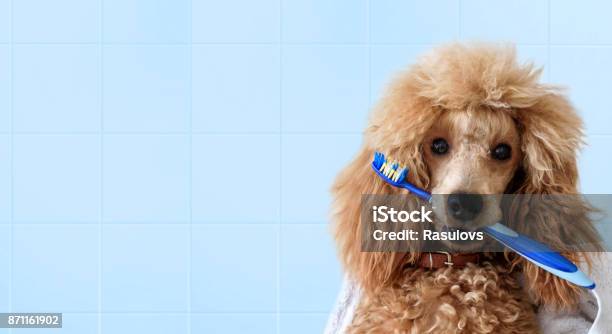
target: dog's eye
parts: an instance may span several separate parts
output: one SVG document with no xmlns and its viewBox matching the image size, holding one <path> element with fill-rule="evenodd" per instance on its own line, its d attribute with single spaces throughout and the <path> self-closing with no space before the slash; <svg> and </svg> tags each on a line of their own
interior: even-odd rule
<svg viewBox="0 0 612 334">
<path fill-rule="evenodd" d="M 441 138 L 437 138 L 432 141 L 431 147 L 431 151 L 435 154 L 442 155 L 448 152 L 449 146 L 448 142 L 445 139 Z"/>
<path fill-rule="evenodd" d="M 511 148 L 509 145 L 505 144 L 499 144 L 492 150 L 491 154 L 492 158 L 496 159 L 497 160 L 506 160 L 510 158 L 511 156 Z"/>
</svg>

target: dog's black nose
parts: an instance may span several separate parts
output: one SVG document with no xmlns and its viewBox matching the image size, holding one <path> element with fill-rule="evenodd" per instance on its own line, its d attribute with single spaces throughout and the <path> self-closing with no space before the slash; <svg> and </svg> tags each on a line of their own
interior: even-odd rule
<svg viewBox="0 0 612 334">
<path fill-rule="evenodd" d="M 483 205 L 483 201 L 482 196 L 477 194 L 460 193 L 456 193 L 448 196 L 447 203 L 447 210 L 450 215 L 456 219 L 463 222 L 471 220 L 475 218 L 479 214 L 482 209 Z"/>
</svg>

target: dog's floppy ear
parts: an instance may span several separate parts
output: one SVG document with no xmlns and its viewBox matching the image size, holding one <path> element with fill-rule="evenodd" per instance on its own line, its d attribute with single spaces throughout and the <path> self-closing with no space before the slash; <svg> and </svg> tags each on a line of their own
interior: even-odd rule
<svg viewBox="0 0 612 334">
<path fill-rule="evenodd" d="M 429 181 L 427 168 L 423 161 L 420 149 L 420 145 L 423 135 L 431 126 L 436 117 L 436 111 L 426 104 L 421 103 L 414 93 L 416 89 L 412 84 L 410 74 L 396 81 L 387 94 L 381 101 L 374 112 L 364 135 L 364 144 L 356 157 L 337 177 L 332 189 L 334 199 L 333 210 L 334 231 L 338 246 L 340 259 L 348 273 L 367 291 L 373 291 L 388 284 L 400 272 L 404 264 L 414 262 L 420 255 L 417 249 L 410 252 L 366 252 L 361 250 L 362 230 L 360 215 L 362 194 L 394 194 L 400 191 L 383 182 L 371 168 L 374 151 L 379 151 L 399 160 L 410 169 L 408 179 L 418 186 L 426 188 Z"/>
<path fill-rule="evenodd" d="M 362 237 L 361 206 L 362 194 L 373 194 L 392 193 L 396 191 L 387 185 L 371 170 L 370 165 L 374 151 L 364 146 L 357 157 L 341 172 L 333 186 L 332 190 L 334 197 L 333 209 L 334 231 L 340 258 L 347 272 L 355 280 L 365 289 L 370 291 L 383 286 L 395 276 L 403 263 L 411 259 L 404 254 L 385 252 L 364 252 L 361 247 Z"/>
<path fill-rule="evenodd" d="M 509 223 L 518 230 L 536 238 L 555 249 L 567 249 L 568 238 L 577 243 L 586 243 L 593 250 L 599 247 L 599 237 L 589 218 L 590 208 L 578 194 L 578 176 L 576 156 L 582 142 L 582 122 L 566 98 L 556 92 L 547 92 L 538 98 L 533 106 L 519 112 L 518 116 L 524 158 L 521 173 L 522 183 L 515 192 L 522 194 L 539 194 L 551 196 L 517 196 L 517 203 L 513 203 L 513 213 Z M 522 258 L 515 260 L 522 265 L 526 286 L 536 302 L 556 308 L 567 308 L 576 305 L 581 292 L 580 288 L 541 269 Z M 576 263 L 591 262 L 590 256 L 595 253 L 571 251 L 565 251 L 564 255 Z M 543 198 L 553 201 L 554 205 L 545 205 Z"/>
<path fill-rule="evenodd" d="M 519 112 L 519 126 L 521 130 L 521 143 L 524 156 L 523 166 L 526 173 L 526 182 L 524 186 L 534 190 L 538 193 L 577 193 L 578 177 L 576 155 L 583 142 L 582 122 L 566 98 L 552 90 L 538 99 L 535 105 Z"/>
</svg>

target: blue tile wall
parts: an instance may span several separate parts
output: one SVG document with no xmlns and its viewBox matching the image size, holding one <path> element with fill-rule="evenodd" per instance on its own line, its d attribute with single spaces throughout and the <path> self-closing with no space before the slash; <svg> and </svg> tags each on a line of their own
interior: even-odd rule
<svg viewBox="0 0 612 334">
<path fill-rule="evenodd" d="M 270 224 L 251 225 L 241 224 L 239 225 L 208 225 L 194 226 L 192 234 L 192 310 L 196 312 L 275 312 L 277 308 L 278 283 L 277 278 L 277 251 L 278 227 Z M 233 238 L 228 242 L 229 237 Z"/>
<path fill-rule="evenodd" d="M 277 327 L 275 314 L 251 314 L 237 313 L 235 314 L 222 314 L 200 315 L 194 315 L 191 329 L 193 333 L 218 333 L 231 334 L 254 333 L 275 333 Z"/>
<path fill-rule="evenodd" d="M 95 223 L 99 220 L 101 208 L 101 182 L 100 178 L 101 170 L 100 137 L 96 135 L 82 134 L 53 134 L 49 135 L 35 134 L 29 135 L 22 134 L 13 136 L 13 186 L 12 193 L 13 197 L 14 223 L 39 223 L 43 222 L 60 223 Z"/>
<path fill-rule="evenodd" d="M 315 0 L 296 0 L 294 1 L 284 1 L 282 5 L 282 32 L 283 42 L 294 43 L 363 43 L 367 41 L 367 32 L 368 0 L 343 0 L 337 1 Z"/>
<path fill-rule="evenodd" d="M 103 0 L 103 30 L 104 42 L 111 43 L 184 43 L 190 42 L 190 0 L 159 0 L 155 1 L 141 0 Z"/>
<path fill-rule="evenodd" d="M 282 226 L 281 231 L 280 258 L 280 312 L 330 312 L 336 299 L 335 293 L 340 288 L 341 276 L 335 256 L 335 250 L 330 231 L 329 226 L 320 224 L 295 224 Z"/>
<path fill-rule="evenodd" d="M 612 83 L 612 78 L 609 74 L 612 70 L 612 48 L 604 47 L 586 47 L 582 48 L 559 46 L 551 48 L 550 69 L 551 81 L 566 86 L 573 102 L 581 114 L 586 125 L 588 132 L 592 134 L 611 134 L 612 115 L 607 96 L 608 88 Z"/>
<path fill-rule="evenodd" d="M 543 69 L 540 77 L 541 82 L 550 82 L 550 74 L 549 49 L 547 46 L 539 45 L 520 45 L 516 47 L 518 57 L 520 62 L 526 63 L 531 62 L 537 67 Z"/>
<path fill-rule="evenodd" d="M 96 43 L 99 35 L 99 10 L 100 4 L 98 0 L 59 0 L 55 1 L 39 0 L 12 0 L 12 28 L 14 41 L 24 43 Z"/>
<path fill-rule="evenodd" d="M 9 312 L 10 304 L 10 293 L 9 278 L 11 274 L 10 267 L 11 247 L 10 243 L 11 233 L 11 227 L 3 223 L 0 227 L 0 298 L 0 312 Z"/>
<path fill-rule="evenodd" d="M 280 42 L 280 0 L 264 0 L 255 2 L 250 0 L 230 0 L 226 1 L 204 0 L 192 0 L 192 36 L 193 42 L 202 43 L 268 43 Z"/>
<path fill-rule="evenodd" d="M 336 175 L 358 152 L 367 115 L 394 76 L 431 48 L 448 41 L 485 40 L 516 43 L 519 58 L 544 67 L 542 81 L 564 85 L 586 123 L 588 145 L 580 156 L 581 190 L 586 193 L 612 193 L 612 179 L 605 177 L 612 137 L 611 115 L 607 97 L 612 75 L 612 24 L 607 15 L 612 6 L 605 0 L 504 1 L 464 0 L 405 1 L 245 0 L 0 0 L 0 311 L 64 311 L 64 328 L 53 333 L 174 333 L 321 333 L 341 282 L 342 273 L 329 228 L 331 195 L 329 191 Z"/>
<path fill-rule="evenodd" d="M 332 183 L 336 175 L 351 159 L 356 153 L 362 138 L 356 134 L 327 134 L 321 135 L 299 134 L 283 135 L 281 163 L 283 168 L 281 172 L 282 196 L 281 202 L 282 222 L 287 223 L 327 223 L 329 219 L 331 199 L 330 191 Z"/>
<path fill-rule="evenodd" d="M 6 224 L 11 222 L 12 211 L 11 210 L 12 206 L 11 185 L 12 182 L 11 165 L 10 159 L 7 158 L 11 156 L 11 139 L 9 135 L 0 135 L 0 156 L 4 157 L 6 158 L 0 160 L 0 224 Z"/>
<path fill-rule="evenodd" d="M 373 104 L 384 94 L 385 90 L 392 80 L 396 77 L 420 56 L 425 52 L 429 52 L 429 46 L 388 45 L 376 45 L 371 47 L 370 56 L 370 88 L 371 96 L 370 103 Z"/>
<path fill-rule="evenodd" d="M 192 104 L 193 120 L 193 130 L 197 131 L 217 133 L 222 132 L 271 132 L 280 130 L 280 97 L 281 87 L 279 83 L 280 77 L 280 54 L 278 46 L 268 45 L 195 45 L 193 49 L 193 61 L 192 68 L 193 84 L 192 88 L 193 96 Z"/>
<path fill-rule="evenodd" d="M 10 50 L 7 45 L 0 45 L 0 132 L 7 133 L 10 129 L 10 101 L 11 75 Z"/>
<path fill-rule="evenodd" d="M 64 313 L 63 316 L 62 329 L 28 329 L 28 333 L 37 334 L 52 334 L 59 331 L 63 334 L 97 334 L 99 329 L 97 322 L 98 316 L 95 314 L 69 313 Z"/>
<path fill-rule="evenodd" d="M 11 0 L 0 0 L 0 43 L 8 43 L 10 39 L 11 11 L 11 6 L 10 4 Z"/>
<path fill-rule="evenodd" d="M 318 314 L 314 313 L 295 313 L 293 314 L 282 314 L 280 317 L 280 333 L 285 334 L 300 334 L 321 333 L 324 331 L 328 318 L 328 313 L 322 313 Z"/>
<path fill-rule="evenodd" d="M 581 174 L 581 192 L 588 194 L 606 194 L 610 193 L 610 186 L 607 175 L 609 170 L 609 158 L 612 154 L 612 136 L 608 135 L 593 135 L 588 138 L 588 145 L 582 152 L 579 166 Z"/>
<path fill-rule="evenodd" d="M 194 203 L 199 203 L 192 209 L 192 217 L 195 223 L 271 223 L 278 222 L 280 218 L 280 180 L 278 176 L 280 172 L 280 135 L 258 134 L 251 135 L 240 134 L 236 135 L 198 135 L 193 137 L 193 167 L 192 191 Z M 240 159 L 235 163 L 226 163 L 235 159 Z"/>
<path fill-rule="evenodd" d="M 13 228 L 13 254 L 12 273 L 12 310 L 16 312 L 48 312 L 52 310 L 61 310 L 66 313 L 77 312 L 98 312 L 98 281 L 99 277 L 98 268 L 98 247 L 98 227 L 90 225 L 67 224 L 63 225 L 53 224 L 15 224 Z"/>
<path fill-rule="evenodd" d="M 443 0 L 424 1 L 414 0 L 399 1 L 387 0 L 380 1 L 370 1 L 371 43 L 378 44 L 398 44 L 406 43 L 410 44 L 439 43 L 453 40 L 458 37 L 459 13 L 458 0 L 447 1 Z"/>
<path fill-rule="evenodd" d="M 507 41 L 521 44 L 544 44 L 548 42 L 548 0 L 519 0 L 511 1 L 495 0 L 491 1 L 483 0 L 462 0 L 461 9 L 461 28 L 462 37 L 468 39 L 481 39 L 505 42 Z"/>
<path fill-rule="evenodd" d="M 164 225 L 148 226 L 144 224 L 122 224 L 120 225 L 104 225 L 102 233 L 102 287 L 105 292 L 102 298 L 102 310 L 108 312 L 185 312 L 188 308 L 189 254 L 190 228 L 187 224 L 175 225 Z"/>
<path fill-rule="evenodd" d="M 612 43 L 612 34 L 609 33 L 612 29 L 612 22 L 609 18 L 609 14 L 612 10 L 612 3 L 604 0 L 589 0 L 581 1 L 579 5 L 575 2 L 570 0 L 556 0 L 550 2 L 551 32 L 551 42 L 561 44 L 593 44 L 608 45 Z"/>
<path fill-rule="evenodd" d="M 189 140 L 188 136 L 171 134 L 157 135 L 109 134 L 104 137 L 103 185 L 104 193 L 103 199 L 104 205 L 103 218 L 105 222 L 120 223 L 187 223 L 190 219 L 190 161 Z"/>
<path fill-rule="evenodd" d="M 329 131 L 333 132 L 354 131 L 361 131 L 365 124 L 368 104 L 368 59 L 367 48 L 360 46 L 288 46 L 283 48 L 282 97 L 282 129 L 288 131 Z"/>
<path fill-rule="evenodd" d="M 119 314 L 113 314 L 111 315 L 105 315 L 102 320 L 102 333 L 115 334 L 127 334 L 138 333 L 157 334 L 180 333 L 186 333 L 189 323 L 187 316 L 183 315 L 167 315 L 149 314 L 145 315 Z"/>
<path fill-rule="evenodd" d="M 189 129 L 190 88 L 190 49 L 184 46 L 122 46 L 106 46 L 103 51 L 104 57 L 103 69 L 104 85 L 103 103 L 104 107 L 104 130 L 124 132 L 134 131 L 143 132 L 160 132 L 185 131 Z"/>
<path fill-rule="evenodd" d="M 13 79 L 13 130 L 30 132 L 41 131 L 67 132 L 96 131 L 100 130 L 100 100 L 99 55 L 98 48 L 94 45 L 19 45 L 14 48 Z"/>
</svg>

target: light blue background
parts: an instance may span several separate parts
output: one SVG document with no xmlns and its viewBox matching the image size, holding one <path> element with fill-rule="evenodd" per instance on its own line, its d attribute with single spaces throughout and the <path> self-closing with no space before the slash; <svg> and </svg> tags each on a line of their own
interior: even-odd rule
<svg viewBox="0 0 612 334">
<path fill-rule="evenodd" d="M 316 333 L 322 330 L 342 278 L 328 226 L 329 188 L 336 174 L 358 150 L 367 113 L 393 74 L 432 46 L 449 41 L 479 39 L 516 42 L 521 57 L 545 66 L 544 81 L 568 85 L 572 98 L 587 124 L 588 146 L 580 160 L 583 193 L 611 193 L 608 162 L 612 151 L 612 115 L 609 99 L 612 76 L 612 5 L 609 1 L 533 0 L 506 1 L 474 0 L 395 1 L 381 0 L 229 0 L 0 0 L 0 311 L 65 312 L 64 330 L 28 330 L 32 333 Z"/>
</svg>

